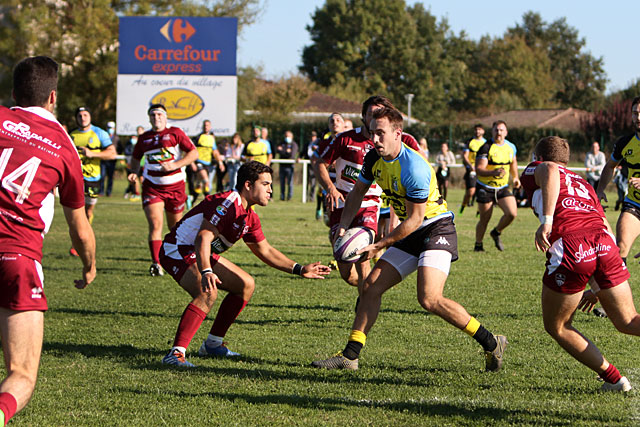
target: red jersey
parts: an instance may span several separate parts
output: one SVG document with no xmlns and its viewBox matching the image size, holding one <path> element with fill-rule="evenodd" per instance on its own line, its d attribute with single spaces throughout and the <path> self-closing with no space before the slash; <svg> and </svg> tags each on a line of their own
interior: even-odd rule
<svg viewBox="0 0 640 427">
<path fill-rule="evenodd" d="M 201 202 L 187 213 L 172 229 L 164 238 L 164 245 L 176 245 L 179 253 L 184 257 L 195 251 L 195 240 L 203 221 L 208 221 L 218 229 L 219 235 L 211 244 L 212 253 L 220 254 L 229 249 L 241 238 L 248 243 L 257 243 L 265 239 L 258 215 L 251 209 L 245 209 L 242 205 L 239 193 L 235 190 L 208 196 Z"/>
<path fill-rule="evenodd" d="M 335 186 L 345 198 L 352 189 L 360 174 L 365 156 L 374 146 L 372 141 L 364 136 L 362 126 L 339 134 L 334 139 L 330 140 L 325 139 L 320 143 L 316 153 L 328 166 L 335 162 L 336 177 Z M 380 205 L 380 197 L 383 190 L 374 182 L 366 193 L 361 206 L 363 208 Z M 405 144 L 421 153 L 417 142 L 413 136 L 403 133 L 402 140 Z M 337 208 L 343 208 L 344 204 L 341 200 Z"/>
<path fill-rule="evenodd" d="M 20 253 L 41 262 L 42 256 L 43 235 L 48 231 L 54 212 L 54 200 L 53 189 L 58 185 L 61 204 L 72 209 L 82 208 L 84 204 L 84 187 L 81 163 L 76 149 L 69 136 L 51 113 L 40 107 L 19 108 L 15 107 L 10 109 L 0 106 L 0 247 L 2 252 Z"/>
<path fill-rule="evenodd" d="M 550 242 L 552 242 L 565 235 L 588 232 L 594 230 L 601 230 L 605 227 L 603 220 L 605 214 L 592 186 L 587 183 L 584 178 L 562 166 L 558 165 L 560 177 L 560 190 L 553 217 L 554 217 Z M 542 195 L 539 187 L 535 182 L 534 174 L 536 167 L 543 162 L 532 162 L 525 169 L 520 179 L 527 196 L 531 200 L 534 211 L 539 217 L 543 214 Z"/>
<path fill-rule="evenodd" d="M 174 162 L 182 158 L 182 152 L 188 152 L 196 149 L 192 141 L 180 128 L 174 127 L 167 127 L 162 131 L 158 132 L 151 130 L 146 132 L 139 136 L 137 143 L 132 154 L 133 158 L 140 160 L 145 157 L 143 176 L 150 183 L 161 186 L 174 184 L 185 181 L 186 175 L 182 168 L 169 172 L 163 170 L 161 164 L 167 162 Z"/>
</svg>

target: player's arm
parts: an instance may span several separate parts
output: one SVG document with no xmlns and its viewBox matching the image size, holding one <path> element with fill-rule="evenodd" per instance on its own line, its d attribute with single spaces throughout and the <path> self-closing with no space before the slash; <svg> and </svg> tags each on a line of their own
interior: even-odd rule
<svg viewBox="0 0 640 427">
<path fill-rule="evenodd" d="M 335 236 L 336 238 L 342 236 L 349 227 L 359 210 L 362 204 L 362 201 L 368 190 L 371 184 L 367 184 L 359 179 L 355 183 L 353 188 L 348 194 L 342 213 L 339 227 Z"/>
<path fill-rule="evenodd" d="M 477 157 L 475 165 L 476 174 L 479 176 L 490 176 L 499 178 L 505 175 L 505 171 L 503 168 L 498 168 L 493 170 L 487 169 L 488 163 L 488 159 L 485 157 Z"/>
<path fill-rule="evenodd" d="M 514 188 L 519 188 L 521 184 L 520 183 L 518 172 L 518 168 L 517 159 L 514 154 L 514 157 L 510 165 L 510 173 L 511 175 Z"/>
<path fill-rule="evenodd" d="M 465 149 L 462 155 L 463 163 L 465 166 L 466 167 L 473 171 L 475 169 L 475 165 L 472 165 L 469 158 L 469 152 L 471 152 L 467 149 Z"/>
<path fill-rule="evenodd" d="M 86 147 L 81 147 L 83 153 L 86 158 L 94 158 L 102 160 L 111 160 L 116 158 L 117 154 L 115 146 L 112 144 L 99 151 L 92 151 Z"/>
<path fill-rule="evenodd" d="M 266 239 L 256 243 L 246 243 L 250 250 L 263 262 L 269 266 L 288 273 L 297 274 L 305 278 L 322 279 L 331 272 L 330 268 L 318 262 L 309 264 L 302 266 L 290 259 L 278 250 L 270 245 Z"/>
<path fill-rule="evenodd" d="M 269 166 L 270 166 L 273 158 L 273 154 L 272 153 L 268 153 L 267 158 L 266 165 Z"/>
<path fill-rule="evenodd" d="M 217 285 L 221 283 L 221 281 L 213 271 L 211 263 L 211 244 L 219 233 L 218 229 L 207 220 L 203 220 L 195 241 L 195 250 L 197 266 L 201 276 L 201 283 L 202 291 L 208 293 L 217 289 Z"/>
<path fill-rule="evenodd" d="M 222 156 L 217 148 L 212 150 L 212 155 L 218 166 L 218 170 L 222 173 L 225 171 L 225 167 L 224 162 Z"/>
<path fill-rule="evenodd" d="M 169 161 L 161 163 L 161 167 L 166 171 L 170 172 L 191 164 L 196 161 L 199 157 L 197 149 L 194 148 L 186 153 L 181 159 L 174 161 Z"/>
<path fill-rule="evenodd" d="M 548 239 L 551 233 L 553 221 L 553 217 L 560 191 L 560 177 L 558 165 L 552 162 L 544 162 L 537 166 L 534 175 L 536 184 L 540 187 L 542 198 L 542 212 L 538 213 L 541 224 L 535 234 L 535 240 L 536 248 L 541 251 L 546 251 L 551 245 Z"/>
<path fill-rule="evenodd" d="M 128 167 L 132 172 L 127 176 L 128 181 L 134 183 L 137 181 L 140 167 L 140 159 L 137 159 L 133 157 L 132 156 L 129 164 Z"/>
<path fill-rule="evenodd" d="M 601 173 L 599 182 L 598 187 L 596 191 L 598 198 L 601 200 L 607 201 L 605 190 L 612 178 L 615 170 L 620 162 L 614 159 L 610 158 L 605 165 Z M 634 178 L 630 178 L 629 183 L 638 189 L 640 186 L 640 182 L 638 182 L 638 188 L 635 184 L 631 183 Z"/>
<path fill-rule="evenodd" d="M 86 215 L 84 206 L 76 209 L 63 206 L 65 218 L 69 227 L 69 233 L 74 246 L 83 264 L 82 279 L 74 281 L 76 288 L 80 289 L 84 288 L 94 280 L 96 275 L 96 262 L 95 258 L 96 250 L 95 237 Z"/>
<path fill-rule="evenodd" d="M 338 207 L 340 201 L 344 201 L 344 196 L 340 193 L 331 180 L 328 170 L 329 165 L 320 157 L 315 153 L 311 158 L 311 163 L 317 180 L 327 193 L 327 196 L 326 196 L 329 212 Z"/>
</svg>

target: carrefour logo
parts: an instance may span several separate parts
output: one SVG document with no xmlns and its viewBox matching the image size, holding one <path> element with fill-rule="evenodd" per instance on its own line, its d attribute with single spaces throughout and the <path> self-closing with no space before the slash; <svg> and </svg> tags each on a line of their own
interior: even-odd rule
<svg viewBox="0 0 640 427">
<path fill-rule="evenodd" d="M 185 42 L 195 34 L 196 30 L 187 20 L 183 20 L 179 18 L 174 19 L 176 20 L 170 20 L 160 29 L 160 33 L 170 42 L 180 43 Z"/>
</svg>

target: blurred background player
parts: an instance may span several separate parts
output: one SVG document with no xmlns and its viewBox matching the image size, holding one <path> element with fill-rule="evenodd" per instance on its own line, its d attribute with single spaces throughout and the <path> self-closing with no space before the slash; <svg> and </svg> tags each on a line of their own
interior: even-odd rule
<svg viewBox="0 0 640 427">
<path fill-rule="evenodd" d="M 328 119 L 328 131 L 323 135 L 322 140 L 318 141 L 315 152 L 317 152 L 317 149 L 323 141 L 331 142 L 337 135 L 345 130 L 345 122 L 342 114 L 333 112 Z M 326 205 L 325 200 L 327 193 L 322 185 L 318 184 L 316 194 L 316 220 L 323 218 L 325 225 L 329 226 L 329 211 Z M 328 169 L 329 178 L 334 184 L 336 178 L 335 169 L 335 165 L 330 165 Z M 311 165 L 311 169 L 315 170 L 314 162 L 316 161 L 312 152 L 310 159 Z M 337 269 L 337 264 L 332 261 L 332 265 Z M 318 180 L 316 176 L 316 184 Z"/>
<path fill-rule="evenodd" d="M 615 169 L 623 161 L 627 164 L 628 192 L 622 205 L 622 210 L 616 225 L 616 235 L 621 257 L 625 261 L 634 242 L 640 234 L 640 97 L 636 97 L 632 100 L 631 117 L 633 132 L 619 138 L 615 143 L 612 153 L 603 170 L 597 189 L 598 199 L 607 201 L 605 190 L 612 178 Z"/>
<path fill-rule="evenodd" d="M 136 135 L 132 136 L 127 144 L 124 149 L 124 154 L 127 167 L 126 172 L 127 176 L 132 172 L 130 168 L 131 160 L 133 151 L 140 135 L 145 132 L 143 126 L 137 126 L 136 131 Z M 128 185 L 125 191 L 124 198 L 132 201 L 136 201 L 140 200 L 140 194 L 139 179 L 134 182 L 128 182 Z"/>
<path fill-rule="evenodd" d="M 439 192 L 445 201 L 447 198 L 450 175 L 449 166 L 456 163 L 454 152 L 450 151 L 447 143 L 442 143 L 440 151 L 436 157 L 436 163 L 438 167 L 436 171 L 436 175 Z"/>
<path fill-rule="evenodd" d="M 99 194 L 110 197 L 113 189 L 113 182 L 116 166 L 116 158 L 106 160 L 101 160 L 101 173 Z M 122 149 L 119 147 L 120 141 L 119 137 L 116 133 L 116 123 L 110 120 L 107 124 L 107 132 L 111 140 L 113 146 L 117 152 Z"/>
<path fill-rule="evenodd" d="M 244 149 L 243 156 L 247 161 L 254 160 L 267 165 L 270 166 L 273 155 L 269 141 L 261 138 L 261 126 L 253 126 L 253 139 L 246 144 Z"/>
<path fill-rule="evenodd" d="M 159 262 L 159 254 L 162 243 L 163 221 L 163 210 L 166 214 L 168 227 L 172 228 L 182 217 L 187 197 L 185 191 L 185 174 L 182 168 L 194 162 L 198 156 L 198 152 L 193 143 L 181 129 L 167 126 L 167 111 L 163 104 L 152 104 L 147 111 L 152 129 L 141 134 L 132 155 L 131 164 L 131 173 L 127 176 L 130 182 L 137 181 L 141 158 L 146 158 L 143 172 L 142 199 L 142 204 L 149 227 L 148 239 L 152 262 L 149 271 L 151 276 L 162 276 L 163 272 Z"/>
<path fill-rule="evenodd" d="M 238 266 L 220 255 L 234 245 L 238 240 L 243 239 L 251 251 L 264 263 L 279 270 L 307 278 L 322 278 L 330 272 L 330 268 L 314 262 L 303 266 L 294 262 L 269 244 L 264 236 L 258 216 L 251 207 L 255 204 L 266 206 L 272 194 L 272 169 L 262 163 L 251 161 L 242 165 L 238 172 L 237 188 L 231 191 L 208 196 L 188 213 L 165 237 L 161 252 L 162 265 L 192 298 L 181 318 L 172 348 L 161 361 L 165 364 L 187 367 L 194 367 L 185 358 L 186 349 L 217 299 L 218 288 L 229 292 L 221 304 L 207 339 L 203 342 L 198 352 L 202 356 L 216 356 L 231 357 L 240 355 L 228 349 L 223 339 L 230 327 L 249 301 L 255 289 L 254 278 Z"/>
<path fill-rule="evenodd" d="M 4 425 L 28 403 L 35 388 L 43 340 L 44 313 L 47 309 L 47 300 L 43 291 L 42 258 L 43 238 L 53 219 L 55 198 L 52 191 L 58 186 L 60 200 L 73 244 L 83 262 L 82 279 L 74 281 L 77 288 L 84 288 L 93 281 L 96 275 L 94 235 L 85 213 L 83 179 L 81 164 L 72 141 L 53 115 L 57 97 L 58 64 L 50 58 L 39 56 L 23 59 L 13 70 L 13 94 L 17 107 L 10 109 L 0 106 L 0 120 L 4 125 L 0 137 L 0 150 L 3 184 L 0 190 L 0 231 L 0 332 L 7 376 L 0 385 L 0 425 Z"/>
<path fill-rule="evenodd" d="M 485 132 L 483 126 L 477 123 L 474 127 L 474 137 L 469 140 L 463 151 L 463 162 L 465 169 L 464 179 L 465 185 L 465 192 L 460 210 L 460 214 L 462 214 L 466 206 L 473 206 L 473 202 L 475 198 L 476 186 L 476 176 L 475 165 L 476 155 L 479 149 L 485 144 L 486 140 L 483 136 Z"/>
<path fill-rule="evenodd" d="M 210 173 L 215 174 L 216 170 L 223 171 L 225 167 L 220 156 L 216 142 L 215 136 L 212 131 L 212 125 L 210 120 L 204 120 L 202 132 L 193 139 L 194 144 L 198 152 L 198 159 L 190 165 L 192 181 L 192 188 L 190 204 L 194 204 L 200 193 L 207 195 L 210 193 Z"/>
<path fill-rule="evenodd" d="M 512 223 L 517 215 L 517 206 L 515 198 L 509 190 L 509 176 L 511 175 L 514 188 L 519 188 L 520 184 L 517 167 L 516 148 L 512 143 L 506 140 L 507 128 L 505 121 L 499 120 L 492 125 L 492 139 L 486 142 L 477 152 L 475 166 L 477 178 L 476 197 L 478 206 L 479 218 L 476 228 L 476 236 L 475 251 L 484 251 L 483 244 L 483 238 L 492 215 L 493 208 L 496 203 L 503 210 L 503 215 L 496 226 L 490 233 L 497 249 L 503 251 L 504 247 L 500 237 L 503 230 Z"/>
<path fill-rule="evenodd" d="M 95 207 L 97 203 L 100 186 L 101 172 L 101 160 L 109 160 L 114 159 L 117 155 L 115 147 L 112 143 L 110 136 L 105 130 L 91 124 L 91 114 L 87 107 L 79 107 L 76 111 L 75 117 L 78 128 L 72 131 L 70 135 L 78 151 L 82 164 L 82 170 L 84 178 L 85 209 L 89 224 L 93 222 Z M 77 250 L 72 247 L 70 250 L 71 255 L 78 256 Z"/>
<path fill-rule="evenodd" d="M 621 258 L 609 225 L 594 189 L 581 176 L 566 169 L 570 156 L 569 143 L 562 138 L 551 136 L 540 140 L 534 149 L 537 161 L 528 165 L 522 175 L 522 184 L 541 223 L 535 234 L 536 249 L 546 252 L 547 262 L 542 281 L 542 316 L 545 329 L 563 349 L 580 362 L 594 371 L 604 380 L 602 391 L 630 391 L 631 385 L 626 377 L 621 376 L 617 368 L 606 360 L 594 343 L 590 341 L 575 328 L 572 323 L 575 311 L 580 308 L 590 310 L 599 299 L 616 329 L 626 334 L 640 336 L 640 317 L 636 311 L 628 281 L 629 273 Z M 588 282 L 592 290 L 583 293 Z M 581 209 L 575 209 L 578 202 Z"/>
</svg>

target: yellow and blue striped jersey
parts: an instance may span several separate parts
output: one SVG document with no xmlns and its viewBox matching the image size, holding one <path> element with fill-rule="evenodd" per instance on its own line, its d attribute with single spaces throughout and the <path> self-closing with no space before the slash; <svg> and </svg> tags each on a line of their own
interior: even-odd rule
<svg viewBox="0 0 640 427">
<path fill-rule="evenodd" d="M 91 124 L 89 129 L 85 131 L 78 129 L 73 130 L 70 135 L 74 143 L 77 148 L 86 147 L 93 152 L 99 152 L 113 144 L 109 135 L 105 130 Z M 86 181 L 95 182 L 100 180 L 101 176 L 100 159 L 96 158 L 88 158 L 79 150 L 80 160 L 81 158 L 83 176 Z"/>
</svg>

